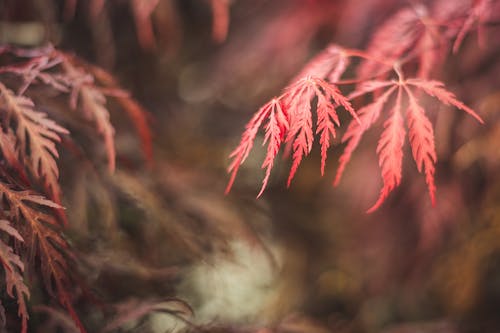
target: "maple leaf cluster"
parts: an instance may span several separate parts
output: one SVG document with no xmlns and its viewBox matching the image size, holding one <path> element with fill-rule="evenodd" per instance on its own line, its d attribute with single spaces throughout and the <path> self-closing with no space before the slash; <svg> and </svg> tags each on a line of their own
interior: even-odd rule
<svg viewBox="0 0 500 333">
<path fill-rule="evenodd" d="M 283 94 L 273 99 L 260 108 L 247 125 L 239 144 L 230 156 L 232 160 L 228 170 L 231 175 L 225 193 L 230 191 L 239 168 L 249 155 L 260 128 L 265 132 L 264 140 L 267 150 L 262 168 L 266 170 L 259 197 L 268 184 L 271 170 L 281 147 L 285 145 L 285 156 L 291 151 L 292 163 L 287 183 L 288 187 L 303 158 L 310 153 L 317 135 L 321 149 L 321 174 L 324 174 L 327 152 L 341 124 L 336 110 L 346 110 L 353 118 L 341 138 L 346 145 L 340 158 L 334 185 L 338 184 L 353 153 L 360 143 L 364 133 L 385 118 L 381 135 L 376 148 L 383 184 L 378 199 L 367 212 L 373 212 L 381 206 L 392 191 L 401 183 L 404 146 L 407 136 L 418 171 L 424 173 L 431 201 L 435 204 L 435 165 L 437 161 L 433 126 L 428 116 L 430 99 L 463 110 L 482 124 L 481 117 L 446 88 L 444 83 L 431 78 L 432 73 L 442 64 L 450 53 L 457 52 L 466 34 L 475 28 L 480 30 L 488 20 L 488 16 L 498 3 L 486 0 L 473 2 L 459 1 L 451 3 L 443 0 L 427 5 L 420 3 L 405 6 L 388 18 L 386 22 L 376 29 L 365 50 L 347 49 L 333 43 L 311 60 L 284 90 Z M 356 77 L 352 79 L 341 79 L 353 62 L 357 59 Z M 368 97 L 360 98 L 365 95 L 372 95 L 372 102 Z M 359 106 L 356 111 L 352 105 Z"/>
<path fill-rule="evenodd" d="M 133 119 L 147 155 L 151 154 L 150 136 L 147 126 L 144 111 L 128 94 L 117 87 L 113 78 L 106 73 L 86 64 L 73 56 L 57 50 L 50 45 L 42 48 L 28 49 L 5 46 L 1 48 L 0 55 L 7 64 L 0 67 L 0 149 L 2 160 L 0 167 L 0 231 L 0 255 L 5 274 L 7 294 L 17 300 L 22 332 L 27 332 L 28 312 L 26 301 L 31 295 L 23 276 L 26 266 L 31 266 L 30 272 L 39 271 L 48 294 L 58 300 L 71 316 L 79 330 L 85 332 L 84 327 L 72 305 L 74 284 L 70 271 L 75 262 L 75 258 L 69 245 L 62 232 L 66 222 L 62 201 L 58 161 L 60 143 L 64 141 L 71 147 L 70 131 L 51 117 L 51 109 L 32 98 L 32 90 L 42 87 L 67 98 L 67 108 L 69 116 L 82 123 L 87 123 L 95 129 L 93 135 L 100 136 L 104 144 L 109 172 L 114 172 L 116 159 L 114 131 L 107 106 L 107 96 L 114 96 Z"/>
<path fill-rule="evenodd" d="M 440 69 L 449 57 L 457 53 L 469 34 L 477 30 L 479 43 L 484 44 L 489 17 L 500 4 L 498 0 L 439 0 L 435 1 L 405 3 L 377 28 L 364 50 L 347 48 L 332 43 L 310 61 L 290 82 L 281 93 L 263 105 L 249 121 L 235 150 L 231 153 L 230 178 L 225 193 L 231 190 L 239 170 L 248 157 L 261 131 L 265 154 L 262 164 L 264 175 L 258 197 L 263 194 L 268 185 L 280 151 L 292 161 L 286 184 L 290 186 L 303 160 L 310 155 L 317 140 L 320 152 L 320 174 L 325 175 L 328 153 L 338 136 L 344 147 L 339 159 L 334 184 L 339 184 L 350 160 L 366 132 L 380 126 L 380 138 L 376 147 L 382 182 L 380 194 L 368 211 L 376 211 L 402 182 L 404 152 L 407 141 L 418 171 L 424 175 L 432 204 L 436 196 L 436 153 L 434 127 L 429 114 L 443 105 L 461 110 L 482 123 L 482 118 L 471 108 L 459 100 L 438 78 Z M 146 162 L 151 165 L 153 155 L 150 132 L 145 111 L 107 72 L 50 46 L 28 49 L 0 45 L 0 260 L 4 269 L 5 297 L 15 299 L 21 332 L 28 332 L 29 299 L 33 291 L 30 281 L 39 276 L 46 294 L 59 302 L 73 321 L 72 325 L 83 333 L 85 329 L 74 306 L 76 297 L 83 293 L 73 273 L 77 258 L 64 234 L 66 224 L 60 155 L 96 150 L 104 156 L 90 156 L 91 164 L 100 165 L 98 159 L 106 159 L 106 176 L 116 170 L 115 128 L 111 120 L 110 99 L 126 113 L 135 127 Z M 96 0 L 87 1 L 67 0 L 61 5 L 47 2 L 47 6 L 53 5 L 53 14 L 60 9 L 64 11 L 66 20 L 71 20 L 79 6 L 86 6 L 92 38 L 97 50 L 97 62 L 114 52 L 111 16 L 108 11 L 115 3 L 126 4 L 134 21 L 138 44 L 144 49 L 156 49 L 162 36 L 176 33 L 178 14 L 173 1 L 147 0 L 110 1 Z M 118 173 L 117 177 L 107 179 L 128 196 L 156 223 L 163 220 L 168 213 L 156 192 L 138 178 Z M 184 303 L 169 299 L 164 301 L 124 302 L 114 321 L 105 326 L 104 331 L 118 330 L 131 319 L 139 321 L 148 313 L 156 311 L 188 316 L 193 311 Z M 278 42 L 272 31 L 294 26 L 290 35 L 298 35 L 303 28 L 295 24 L 303 14 L 290 17 L 286 13 L 265 28 L 265 41 L 249 43 L 253 48 L 284 54 L 301 36 Z M 212 37 L 217 43 L 227 39 L 231 0 L 206 0 L 213 13 Z M 197 211 L 194 220 L 209 219 L 218 222 L 219 211 L 190 194 L 181 200 L 184 209 Z M 174 239 L 199 255 L 207 248 L 191 242 L 186 225 L 171 225 L 165 227 Z M 305 35 L 312 36 L 311 26 L 330 20 L 331 10 L 320 14 L 323 0 L 296 7 L 302 9 L 316 3 L 314 13 L 304 20 L 308 26 Z M 189 182 L 164 166 L 172 179 L 163 184 L 185 194 Z M 53 109 L 53 105 L 42 101 L 40 95 L 64 102 L 63 111 Z M 99 192 L 94 183 L 86 179 L 77 183 L 87 190 Z M 85 136 L 100 143 L 82 148 L 78 141 Z M 3 307 L 0 303 L 0 325 L 7 326 Z M 199 233 L 199 223 L 193 223 L 197 232 L 210 241 L 211 233 Z M 234 222 L 222 222 L 222 229 Z M 391 2 L 379 1 L 382 8 Z M 145 267 L 134 263 L 142 273 Z M 175 46 L 174 37 L 168 41 Z"/>
</svg>

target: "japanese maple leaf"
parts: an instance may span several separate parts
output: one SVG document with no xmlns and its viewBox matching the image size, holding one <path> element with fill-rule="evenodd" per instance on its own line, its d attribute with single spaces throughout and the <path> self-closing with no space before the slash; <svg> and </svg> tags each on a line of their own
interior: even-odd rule
<svg viewBox="0 0 500 333">
<path fill-rule="evenodd" d="M 32 100 L 24 96 L 18 96 L 0 82 L 0 107 L 5 113 L 3 118 L 8 119 L 10 123 L 14 121 L 16 122 L 15 134 L 17 143 L 15 148 L 21 160 L 27 160 L 29 165 L 30 170 L 37 179 L 42 181 L 49 194 L 56 202 L 60 202 L 60 189 L 58 181 L 59 171 L 56 160 L 58 156 L 56 143 L 61 141 L 61 134 L 68 134 L 68 131 L 47 117 L 45 113 L 37 111 Z"/>
<path fill-rule="evenodd" d="M 475 118 L 481 123 L 484 123 L 476 112 L 457 99 L 454 94 L 445 89 L 442 82 L 432 80 L 416 79 L 404 79 L 396 68 L 400 80 L 377 81 L 373 80 L 364 82 L 348 97 L 352 98 L 384 89 L 386 90 L 371 103 L 359 110 L 360 123 L 351 122 L 341 141 L 348 142 L 342 155 L 334 184 L 338 184 L 346 165 L 349 161 L 353 152 L 357 147 L 365 131 L 377 121 L 382 111 L 390 99 L 396 94 L 396 96 L 388 117 L 384 123 L 384 128 L 377 147 L 383 182 L 383 186 L 378 199 L 368 212 L 372 212 L 379 208 L 388 196 L 401 183 L 402 173 L 403 147 L 406 135 L 406 129 L 404 125 L 404 118 L 406 118 L 410 146 L 419 172 L 424 172 L 431 202 L 435 204 L 435 193 L 436 189 L 434 180 L 435 166 L 437 159 L 434 143 L 434 134 L 432 125 L 418 99 L 415 91 L 434 97 L 445 105 L 451 105 L 464 111 Z"/>
<path fill-rule="evenodd" d="M 16 222 L 16 228 L 20 231 L 20 235 L 10 233 L 16 238 L 24 239 L 23 246 L 27 253 L 27 257 L 30 264 L 34 265 L 36 256 L 40 258 L 41 264 L 40 268 L 43 281 L 46 290 L 50 296 L 57 298 L 60 303 L 68 311 L 81 333 L 85 333 L 86 331 L 73 306 L 70 289 L 71 283 L 69 275 L 71 270 L 70 263 L 76 259 L 69 248 L 69 245 L 61 233 L 56 218 L 44 212 L 45 208 L 62 209 L 61 206 L 31 191 L 20 191 L 14 190 L 7 184 L 0 181 L 0 199 L 9 207 L 8 218 Z M 18 301 L 20 312 L 23 305 L 20 298 L 23 294 L 28 295 L 21 285 L 17 284 Z M 3 226 L 0 222 L 0 230 L 9 231 Z M 8 291 L 10 295 L 13 288 L 8 286 Z M 22 270 L 20 266 L 16 264 Z"/>
<path fill-rule="evenodd" d="M 18 314 L 21 319 L 21 332 L 26 333 L 28 328 L 27 324 L 29 317 L 26 301 L 30 296 L 30 292 L 23 279 L 24 265 L 20 258 L 7 243 L 0 239 L 0 261 L 4 269 L 5 275 L 6 291 L 9 296 L 14 298 L 17 300 L 18 308 Z M 15 228 L 6 220 L 0 220 L 0 230 L 17 241 L 18 242 L 23 242 L 23 238 Z"/>
<path fill-rule="evenodd" d="M 98 132 L 103 138 L 105 147 L 108 157 L 108 167 L 111 172 L 115 171 L 116 160 L 116 152 L 114 144 L 114 136 L 115 130 L 111 123 L 109 112 L 106 107 L 106 98 L 102 91 L 94 84 L 94 76 L 85 72 L 78 66 L 73 63 L 75 61 L 69 56 L 60 52 L 59 53 L 64 60 L 62 63 L 66 76 L 71 83 L 70 102 L 70 107 L 74 110 L 80 109 L 85 118 L 94 123 Z"/>
<path fill-rule="evenodd" d="M 336 135 L 335 126 L 341 126 L 335 109 L 341 106 L 346 110 L 358 121 L 355 111 L 333 82 L 338 81 L 350 63 L 349 54 L 346 50 L 335 44 L 331 44 L 310 61 L 286 88 L 282 95 L 273 99 L 258 110 L 247 125 L 239 145 L 229 156 L 233 159 L 228 169 L 231 174 L 230 180 L 226 189 L 226 194 L 230 191 L 239 168 L 249 155 L 259 129 L 263 126 L 265 132 L 264 145 L 267 144 L 267 153 L 262 166 L 266 171 L 262 186 L 258 196 L 262 195 L 267 185 L 274 161 L 282 144 L 287 144 L 285 151 L 292 150 L 292 165 L 287 183 L 289 186 L 304 156 L 308 155 L 312 148 L 315 134 L 319 136 L 321 148 L 321 172 L 323 176 L 327 157 L 327 151 L 330 146 L 331 139 Z M 317 115 L 316 131 L 313 128 L 312 111 L 315 110 Z M 314 97 L 318 97 L 314 110 L 311 104 Z M 266 120 L 267 124 L 263 125 Z"/>
<path fill-rule="evenodd" d="M 322 157 L 321 168 L 322 174 L 326 163 L 327 153 L 331 140 L 336 135 L 335 127 L 340 125 L 336 109 L 341 106 L 357 119 L 357 115 L 347 99 L 336 86 L 319 77 L 305 76 L 290 85 L 282 95 L 273 99 L 258 110 L 247 125 L 239 145 L 231 154 L 232 161 L 228 169 L 231 174 L 230 180 L 226 189 L 226 194 L 230 191 L 239 168 L 249 155 L 259 129 L 263 126 L 265 131 L 264 144 L 267 144 L 267 152 L 262 167 L 266 172 L 261 189 L 258 195 L 259 197 L 266 188 L 274 161 L 283 143 L 290 143 L 292 151 L 292 164 L 287 183 L 289 187 L 303 158 L 309 154 L 313 145 L 315 134 L 319 136 Z M 322 68 L 321 72 L 325 75 L 330 75 L 333 71 Z M 316 126 L 313 125 L 313 111 L 316 111 L 317 117 Z M 316 96 L 317 102 L 312 106 L 312 101 Z"/>
<path fill-rule="evenodd" d="M 368 57 L 363 60 L 357 70 L 359 78 L 366 79 L 390 73 L 393 62 L 403 59 L 414 59 L 418 69 L 416 75 L 421 78 L 428 78 L 431 72 L 436 66 L 441 61 L 445 58 L 447 40 L 445 34 L 441 31 L 444 24 L 435 20 L 430 13 L 429 9 L 422 3 L 416 3 L 411 6 L 404 7 L 398 11 L 383 23 L 375 32 L 366 50 Z"/>
</svg>

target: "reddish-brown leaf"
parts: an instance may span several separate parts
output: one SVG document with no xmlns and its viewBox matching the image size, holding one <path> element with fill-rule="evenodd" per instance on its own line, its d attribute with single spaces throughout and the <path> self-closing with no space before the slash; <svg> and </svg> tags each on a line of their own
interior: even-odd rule
<svg viewBox="0 0 500 333">
<path fill-rule="evenodd" d="M 23 238 L 25 242 L 24 246 L 32 263 L 37 255 L 40 259 L 40 266 L 45 288 L 50 295 L 57 298 L 59 302 L 70 314 L 82 333 L 86 331 L 74 309 L 72 303 L 70 293 L 70 281 L 69 277 L 70 267 L 68 259 L 73 259 L 72 254 L 66 241 L 62 236 L 56 219 L 43 211 L 44 207 L 61 209 L 62 207 L 51 201 L 30 191 L 15 191 L 5 184 L 0 182 L 0 194 L 5 203 L 9 205 L 9 217 L 16 222 Z"/>
<path fill-rule="evenodd" d="M 59 172 L 56 161 L 58 154 L 56 143 L 61 140 L 60 135 L 69 133 L 67 130 L 60 126 L 50 119 L 44 113 L 36 111 L 34 103 L 29 99 L 23 96 L 17 96 L 0 82 L 0 107 L 5 110 L 10 118 L 15 120 L 16 124 L 15 132 L 17 141 L 16 149 L 22 160 L 29 161 L 30 170 L 36 178 L 42 182 L 50 195 L 56 202 L 60 202 L 60 188 L 58 182 Z"/>
<path fill-rule="evenodd" d="M 108 157 L 108 165 L 111 172 L 115 170 L 116 153 L 114 143 L 114 129 L 110 121 L 109 111 L 105 108 L 106 102 L 106 98 L 98 89 L 90 86 L 84 86 L 80 88 L 81 108 L 87 118 L 95 122 L 98 132 L 103 136 L 106 150 Z"/>
<path fill-rule="evenodd" d="M 17 300 L 18 308 L 18 315 L 21 319 L 21 332 L 26 333 L 29 316 L 26 301 L 30 296 L 29 290 L 23 280 L 24 265 L 18 255 L 14 253 L 12 248 L 1 240 L 0 241 L 0 261 L 4 268 L 6 284 L 6 291 L 9 296 Z M 23 242 L 23 239 L 16 229 L 12 227 L 8 221 L 4 220 L 0 220 L 0 229 L 8 235 L 14 238 L 18 242 Z"/>
<path fill-rule="evenodd" d="M 105 148 L 108 158 L 108 165 L 111 172 L 115 170 L 116 153 L 114 143 L 114 129 L 110 121 L 109 111 L 105 108 L 106 102 L 106 98 L 102 92 L 94 84 L 94 80 L 93 76 L 85 72 L 73 64 L 69 56 L 64 55 L 64 60 L 62 64 L 68 78 L 71 83 L 70 104 L 71 108 L 76 110 L 78 107 L 82 112 L 84 117 L 95 124 L 99 133 L 104 139 Z"/>
<path fill-rule="evenodd" d="M 107 88 L 100 88 L 101 91 L 106 91 L 108 95 L 113 96 L 129 117 L 138 135 L 141 142 L 142 150 L 145 160 L 151 168 L 153 165 L 153 154 L 152 135 L 149 124 L 150 122 L 150 114 L 145 110 L 143 106 L 132 97 L 130 93 L 121 89 L 119 83 L 109 72 L 99 67 L 84 62 L 84 67 L 90 71 L 98 82 Z"/>
</svg>

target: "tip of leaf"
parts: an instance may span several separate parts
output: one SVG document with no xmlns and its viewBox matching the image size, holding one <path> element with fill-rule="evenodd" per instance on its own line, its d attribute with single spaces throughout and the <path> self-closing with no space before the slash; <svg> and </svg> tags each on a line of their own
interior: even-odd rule
<svg viewBox="0 0 500 333">
<path fill-rule="evenodd" d="M 375 204 L 375 205 L 370 208 L 367 210 L 366 211 L 367 214 L 370 214 L 374 212 L 378 209 L 380 205 Z"/>
<path fill-rule="evenodd" d="M 333 188 L 334 187 L 337 187 L 339 185 L 340 181 L 340 177 L 336 176 L 332 183 Z"/>
<path fill-rule="evenodd" d="M 231 190 L 232 186 L 232 182 L 230 182 L 226 187 L 224 193 L 224 195 L 228 195 Z"/>
<path fill-rule="evenodd" d="M 378 210 L 385 200 L 387 198 L 388 192 L 386 188 L 383 188 L 379 196 L 379 197 L 373 206 L 369 208 L 366 212 L 368 214 L 370 214 Z"/>
<path fill-rule="evenodd" d="M 436 198 L 434 192 L 431 192 L 429 193 L 432 207 L 435 207 L 436 205 Z"/>
</svg>

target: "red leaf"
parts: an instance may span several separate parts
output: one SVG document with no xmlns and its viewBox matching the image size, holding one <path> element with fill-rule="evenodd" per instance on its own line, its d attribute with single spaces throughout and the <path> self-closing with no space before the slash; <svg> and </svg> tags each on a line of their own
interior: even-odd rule
<svg viewBox="0 0 500 333">
<path fill-rule="evenodd" d="M 415 86 L 425 91 L 429 95 L 433 96 L 440 100 L 443 104 L 452 105 L 466 112 L 478 120 L 482 125 L 484 122 L 480 116 L 472 109 L 460 101 L 456 99 L 455 95 L 451 92 L 447 91 L 444 87 L 444 83 L 438 81 L 432 80 L 412 79 L 408 79 L 406 82 L 411 85 Z"/>
<path fill-rule="evenodd" d="M 377 80 L 368 80 L 370 81 L 365 81 L 360 84 L 352 93 L 347 96 L 348 99 L 351 100 L 365 94 L 384 88 L 395 84 L 395 81 L 389 81 L 383 80 L 385 81 Z"/>
<path fill-rule="evenodd" d="M 321 175 L 324 175 L 324 169 L 326 164 L 327 154 L 327 150 L 330 145 L 330 135 L 335 139 L 335 125 L 340 126 L 340 123 L 334 107 L 342 106 L 352 115 L 356 123 L 360 123 L 358 116 L 347 99 L 347 98 L 342 95 L 338 88 L 322 80 L 316 79 L 315 93 L 318 98 L 317 109 L 317 115 L 318 121 L 316 133 L 321 133 L 320 139 L 322 160 L 321 163 Z M 332 104 L 332 99 L 336 104 Z"/>
<path fill-rule="evenodd" d="M 345 71 L 350 62 L 350 60 L 343 48 L 335 44 L 331 44 L 311 60 L 308 63 L 301 71 L 291 82 L 295 82 L 301 79 L 309 76 L 324 79 L 334 83 L 339 80 L 341 76 Z"/>
<path fill-rule="evenodd" d="M 376 202 L 367 212 L 370 213 L 378 209 L 385 200 L 391 191 L 400 184 L 402 173 L 403 146 L 405 138 L 405 132 L 403 124 L 403 119 L 401 115 L 401 88 L 399 88 L 397 98 L 390 117 L 384 124 L 384 130 L 377 146 L 377 152 L 379 155 L 379 164 L 382 170 L 383 183 L 383 187 Z"/>
<path fill-rule="evenodd" d="M 229 167 L 228 168 L 228 172 L 231 173 L 231 176 L 225 191 L 226 195 L 229 192 L 234 182 L 235 178 L 240 166 L 244 163 L 250 152 L 253 146 L 254 141 L 257 133 L 263 122 L 268 116 L 271 109 L 269 103 L 259 109 L 259 111 L 254 115 L 250 121 L 246 126 L 246 129 L 242 135 L 241 141 L 235 150 L 233 150 L 229 157 L 233 159 Z"/>
<path fill-rule="evenodd" d="M 352 120 L 342 138 L 342 142 L 348 142 L 339 160 L 339 165 L 334 182 L 334 186 L 338 185 L 344 171 L 345 167 L 350 160 L 352 154 L 357 147 L 364 133 L 370 126 L 376 122 L 379 117 L 383 107 L 392 93 L 397 87 L 394 86 L 389 89 L 374 102 L 360 109 L 358 112 L 360 123 L 353 121 Z"/>
<path fill-rule="evenodd" d="M 334 127 L 339 125 L 339 120 L 335 108 L 342 105 L 359 123 L 358 117 L 348 100 L 341 93 L 336 86 L 320 78 L 307 76 L 289 86 L 284 94 L 263 106 L 254 116 L 247 125 L 239 145 L 229 156 L 233 159 L 227 171 L 232 174 L 226 190 L 227 194 L 234 182 L 238 169 L 248 156 L 258 131 L 264 121 L 268 119 L 264 144 L 268 144 L 267 155 L 261 168 L 266 168 L 266 173 L 261 190 L 258 196 L 262 194 L 268 182 L 269 176 L 276 156 L 282 143 L 286 142 L 292 145 L 292 164 L 287 182 L 289 186 L 304 156 L 308 155 L 312 148 L 314 137 L 311 103 L 315 95 L 319 99 L 316 108 L 318 115 L 316 134 L 319 134 L 322 153 L 321 169 L 323 174 L 326 161 L 326 152 L 330 145 L 330 137 L 335 135 Z"/>
<path fill-rule="evenodd" d="M 437 159 L 434 142 L 434 134 L 432 125 L 428 118 L 426 117 L 424 109 L 418 104 L 414 96 L 409 89 L 405 87 L 409 98 L 409 105 L 407 113 L 408 116 L 409 139 L 414 159 L 417 165 L 417 168 L 419 172 L 425 171 L 427 185 L 432 204 L 435 205 L 435 193 L 436 189 L 434 181 L 434 177 L 435 169 L 434 164 L 436 163 Z"/>
<path fill-rule="evenodd" d="M 311 100 L 314 95 L 314 83 L 310 77 L 299 80 L 296 84 L 291 86 L 287 92 L 287 107 L 289 111 L 290 127 L 286 141 L 292 142 L 293 160 L 289 175 L 286 186 L 290 186 L 292 180 L 302 160 L 303 156 L 307 156 L 311 151 L 314 138 L 312 127 Z"/>
<path fill-rule="evenodd" d="M 257 197 L 261 196 L 266 187 L 275 158 L 277 155 L 285 134 L 288 130 L 289 126 L 287 118 L 280 101 L 276 98 L 266 105 L 269 110 L 268 123 L 265 128 L 266 133 L 263 144 L 264 145 L 268 142 L 267 153 L 265 159 L 261 167 L 266 169 L 266 172 L 261 189 Z"/>
<path fill-rule="evenodd" d="M 335 125 L 339 127 L 340 123 L 334 107 L 327 99 L 324 95 L 318 93 L 317 116 L 317 125 L 316 134 L 320 134 L 321 154 L 321 174 L 323 177 L 326 163 L 327 155 L 327 151 L 330 145 L 330 137 L 335 138 L 336 136 Z"/>
<path fill-rule="evenodd" d="M 383 81 L 367 81 L 361 84 L 349 97 L 353 98 L 368 93 L 375 92 L 384 87 L 392 85 L 384 94 L 376 96 L 375 102 L 366 106 L 359 111 L 361 121 L 365 127 L 351 123 L 344 136 L 342 141 L 349 141 L 340 159 L 340 163 L 334 184 L 338 183 L 347 163 L 358 144 L 364 131 L 373 124 L 390 94 L 397 86 L 399 90 L 396 104 L 397 114 L 400 114 L 402 95 L 401 88 L 408 97 L 408 124 L 410 131 L 410 142 L 414 158 L 420 172 L 425 171 L 427 185 L 432 202 L 435 203 L 435 184 L 434 179 L 436 156 L 434 145 L 434 136 L 432 125 L 425 115 L 423 109 L 418 103 L 409 86 L 422 90 L 427 94 L 435 97 L 444 104 L 454 106 L 465 111 L 482 123 L 482 120 L 475 111 L 456 99 L 453 93 L 446 90 L 442 82 L 420 79 L 411 79 L 405 80 L 398 69 L 395 69 L 399 76 L 399 80 Z M 401 166 L 402 150 L 400 156 L 399 144 L 404 142 L 404 132 L 401 115 L 395 115 L 393 110 L 392 116 L 384 124 L 385 129 L 377 149 L 379 153 L 380 162 L 384 184 L 383 188 L 377 201 L 368 211 L 373 212 L 383 203 L 388 195 L 399 183 L 401 179 Z M 401 140 L 397 134 L 403 135 Z"/>
</svg>

